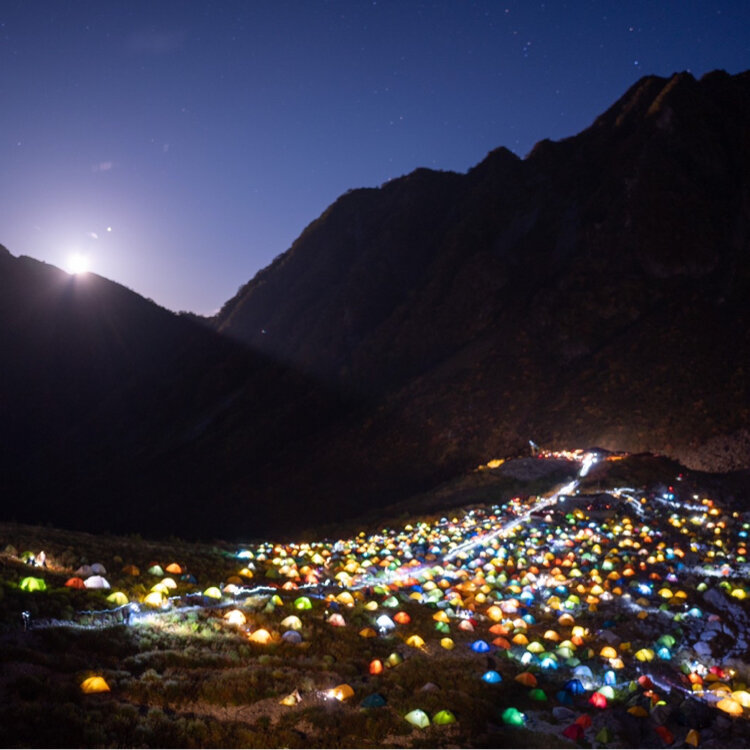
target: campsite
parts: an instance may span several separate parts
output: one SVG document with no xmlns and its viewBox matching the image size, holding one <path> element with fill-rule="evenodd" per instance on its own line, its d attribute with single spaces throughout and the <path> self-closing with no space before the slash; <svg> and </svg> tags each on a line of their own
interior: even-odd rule
<svg viewBox="0 0 750 750">
<path fill-rule="evenodd" d="M 750 513 L 723 505 L 720 495 L 732 489 L 714 476 L 692 473 L 662 458 L 577 450 L 486 462 L 458 485 L 394 510 L 393 519 L 342 525 L 338 535 L 294 541 L 254 540 L 243 546 L 95 535 L 11 524 L 0 526 L 2 705 L 0 739 L 4 746 L 451 747 L 746 747 L 750 706 L 748 544 Z M 473 497 L 483 501 L 449 507 L 451 501 Z M 507 494 L 526 485 L 535 494 Z"/>
</svg>

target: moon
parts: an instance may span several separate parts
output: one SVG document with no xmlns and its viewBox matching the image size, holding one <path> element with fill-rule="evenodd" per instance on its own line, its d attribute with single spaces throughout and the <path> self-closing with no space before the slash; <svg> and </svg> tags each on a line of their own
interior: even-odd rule
<svg viewBox="0 0 750 750">
<path fill-rule="evenodd" d="M 87 273 L 89 269 L 89 261 L 88 257 L 80 253 L 72 253 L 67 258 L 65 266 L 65 270 L 72 275 L 78 275 Z"/>
</svg>

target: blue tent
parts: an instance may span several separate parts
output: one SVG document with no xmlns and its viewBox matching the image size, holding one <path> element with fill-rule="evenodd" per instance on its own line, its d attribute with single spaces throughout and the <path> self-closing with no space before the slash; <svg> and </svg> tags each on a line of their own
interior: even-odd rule
<svg viewBox="0 0 750 750">
<path fill-rule="evenodd" d="M 386 705 L 386 701 L 384 697 L 378 693 L 374 693 L 366 697 L 359 705 L 363 708 L 377 708 L 382 707 Z"/>
<path fill-rule="evenodd" d="M 572 679 L 567 681 L 564 685 L 564 690 L 568 693 L 572 695 L 581 695 L 585 693 L 585 689 L 582 683 L 579 679 Z"/>
</svg>

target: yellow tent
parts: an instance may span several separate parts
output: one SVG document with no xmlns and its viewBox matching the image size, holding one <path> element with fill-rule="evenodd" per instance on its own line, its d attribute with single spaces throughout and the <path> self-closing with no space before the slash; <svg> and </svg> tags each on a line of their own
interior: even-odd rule
<svg viewBox="0 0 750 750">
<path fill-rule="evenodd" d="M 354 691 L 350 685 L 343 683 L 325 692 L 327 696 L 340 701 L 344 701 L 354 696 Z"/>
<path fill-rule="evenodd" d="M 102 676 L 92 676 L 83 681 L 80 686 L 83 693 L 88 694 L 106 692 L 110 692 L 110 687 Z"/>
<path fill-rule="evenodd" d="M 271 642 L 272 637 L 268 630 L 261 628 L 250 635 L 249 638 L 252 642 L 262 644 L 267 644 Z"/>
<path fill-rule="evenodd" d="M 164 596 L 157 591 L 149 593 L 144 599 L 143 603 L 149 606 L 156 607 L 162 607 L 165 602 Z"/>
<path fill-rule="evenodd" d="M 279 701 L 279 705 L 291 706 L 295 705 L 301 701 L 301 697 L 297 689 Z"/>
<path fill-rule="evenodd" d="M 741 717 L 743 713 L 743 709 L 741 704 L 732 698 L 727 697 L 719 701 L 715 706 L 719 709 L 734 717 Z"/>
</svg>

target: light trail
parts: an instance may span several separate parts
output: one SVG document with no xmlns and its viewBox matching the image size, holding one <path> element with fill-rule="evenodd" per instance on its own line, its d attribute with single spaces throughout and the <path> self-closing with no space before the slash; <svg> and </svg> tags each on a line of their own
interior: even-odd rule
<svg viewBox="0 0 750 750">
<path fill-rule="evenodd" d="M 580 484 L 580 480 L 598 460 L 595 453 L 585 453 L 581 460 L 581 467 L 576 478 L 550 495 L 542 498 L 520 515 L 515 517 L 495 530 L 483 536 L 478 537 L 458 546 L 444 557 L 444 561 L 451 561 L 457 556 L 468 552 L 480 545 L 484 545 L 496 538 L 506 536 L 518 526 L 528 521 L 532 515 L 552 505 L 556 504 L 561 496 L 567 496 L 575 494 Z"/>
</svg>

